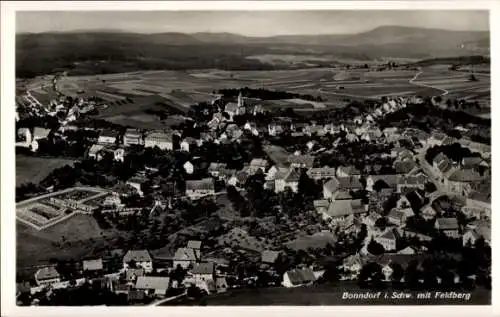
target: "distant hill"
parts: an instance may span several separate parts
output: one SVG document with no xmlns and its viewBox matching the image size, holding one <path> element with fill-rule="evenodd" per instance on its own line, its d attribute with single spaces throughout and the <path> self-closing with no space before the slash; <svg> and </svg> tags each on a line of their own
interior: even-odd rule
<svg viewBox="0 0 500 317">
<path fill-rule="evenodd" d="M 421 60 L 417 62 L 412 64 L 416 66 L 426 66 L 444 64 L 465 65 L 469 65 L 474 64 L 472 65 L 485 64 L 490 64 L 490 58 L 483 56 L 465 56 L 449 57 L 437 58 Z"/>
<path fill-rule="evenodd" d="M 115 30 L 102 30 L 17 34 L 16 39 L 16 74 L 21 77 L 29 77 L 52 72 L 61 69 L 74 69 L 77 61 L 79 73 L 104 73 L 136 70 L 141 69 L 172 69 L 217 68 L 236 70 L 241 69 L 272 69 L 288 65 L 277 66 L 245 58 L 252 55 L 267 54 L 303 54 L 363 60 L 386 58 L 412 58 L 423 59 L 469 55 L 489 55 L 489 32 L 454 31 L 390 26 L 384 26 L 367 32 L 355 34 L 272 36 L 274 37 L 250 37 L 229 33 L 195 33 L 191 34 L 177 33 L 140 34 L 123 32 Z"/>
</svg>

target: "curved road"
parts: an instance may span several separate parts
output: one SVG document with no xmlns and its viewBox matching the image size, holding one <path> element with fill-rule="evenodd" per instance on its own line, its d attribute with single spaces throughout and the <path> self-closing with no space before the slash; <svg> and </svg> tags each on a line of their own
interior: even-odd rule
<svg viewBox="0 0 500 317">
<path fill-rule="evenodd" d="M 420 75 L 424 72 L 420 71 L 411 79 L 410 78 L 409 83 L 414 85 L 427 88 L 431 88 L 440 90 L 444 93 L 441 94 L 441 96 L 444 96 L 448 94 L 450 92 L 444 89 L 428 85 L 424 83 L 420 82 L 421 83 L 416 83 L 414 82 L 418 77 Z"/>
</svg>

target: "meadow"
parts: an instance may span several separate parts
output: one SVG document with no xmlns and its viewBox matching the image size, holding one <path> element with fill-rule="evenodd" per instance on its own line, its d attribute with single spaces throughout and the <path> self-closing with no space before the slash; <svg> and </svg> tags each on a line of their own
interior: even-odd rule
<svg viewBox="0 0 500 317">
<path fill-rule="evenodd" d="M 46 158 L 26 156 L 20 155 L 16 155 L 16 187 L 29 182 L 36 184 L 43 180 L 47 176 L 55 169 L 67 165 L 71 165 L 75 162 L 73 160 L 57 158 Z"/>
</svg>

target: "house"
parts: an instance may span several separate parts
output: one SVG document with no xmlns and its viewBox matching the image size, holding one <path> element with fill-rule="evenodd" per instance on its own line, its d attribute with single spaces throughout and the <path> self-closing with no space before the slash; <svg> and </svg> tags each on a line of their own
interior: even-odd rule
<svg viewBox="0 0 500 317">
<path fill-rule="evenodd" d="M 414 249 L 411 247 L 409 246 L 397 252 L 397 254 L 408 255 L 414 255 L 416 253 Z"/>
<path fill-rule="evenodd" d="M 375 238 L 375 241 L 382 245 L 386 251 L 392 251 L 396 249 L 396 244 L 398 237 L 399 239 L 399 234 L 397 230 L 392 229 L 388 229 L 382 234 Z"/>
<path fill-rule="evenodd" d="M 21 141 L 27 144 L 31 144 L 32 142 L 32 135 L 30 129 L 26 128 L 19 128 L 17 132 L 18 137 L 22 140 Z"/>
<path fill-rule="evenodd" d="M 222 293 L 226 292 L 228 288 L 228 284 L 225 277 L 216 277 L 215 282 L 215 288 L 217 293 Z"/>
<path fill-rule="evenodd" d="M 272 180 L 274 181 L 277 174 L 279 175 L 288 172 L 288 168 L 282 167 L 277 167 L 276 165 L 272 165 L 266 173 L 265 179 L 268 180 Z"/>
<path fill-rule="evenodd" d="M 356 200 L 335 200 L 331 202 L 326 212 L 322 214 L 322 218 L 327 221 L 334 221 L 336 222 L 345 220 L 347 216 L 353 215 L 362 214 L 367 212 L 368 205 L 364 206 L 360 198 Z"/>
<path fill-rule="evenodd" d="M 370 228 L 374 228 L 376 221 L 382 217 L 379 213 L 375 212 L 372 212 L 362 218 L 362 223 L 363 223 L 368 227 Z"/>
<path fill-rule="evenodd" d="M 383 188 L 389 188 L 396 189 L 397 187 L 398 179 L 398 175 L 369 175 L 366 180 L 366 190 L 369 191 L 373 191 L 373 186 L 378 182 L 383 182 Z"/>
<path fill-rule="evenodd" d="M 482 212 L 480 213 L 487 217 L 491 217 L 491 189 L 490 189 L 485 192 L 476 191 L 472 191 L 468 196 L 466 200 L 466 205 L 468 208 L 472 208 Z"/>
<path fill-rule="evenodd" d="M 331 200 L 334 194 L 335 193 L 339 190 L 340 186 L 340 182 L 336 179 L 338 178 L 333 177 L 333 178 L 329 180 L 323 184 L 323 196 L 325 199 L 329 199 Z"/>
<path fill-rule="evenodd" d="M 201 248 L 202 242 L 197 240 L 189 240 L 187 244 L 187 248 L 193 250 L 197 259 L 201 260 Z"/>
<path fill-rule="evenodd" d="M 212 261 L 207 263 L 199 263 L 195 264 L 191 272 L 195 281 L 197 282 L 201 282 L 212 281 L 215 279 L 215 265 Z"/>
<path fill-rule="evenodd" d="M 84 260 L 83 263 L 83 271 L 99 271 L 103 270 L 103 263 L 102 258 L 98 258 L 100 259 Z"/>
<path fill-rule="evenodd" d="M 191 248 L 178 248 L 173 258 L 173 267 L 176 268 L 177 266 L 181 266 L 182 268 L 186 269 L 191 266 L 192 266 L 200 260 L 195 251 L 195 249 Z"/>
<path fill-rule="evenodd" d="M 230 178 L 227 183 L 229 185 L 237 187 L 241 187 L 244 186 L 249 176 L 250 176 L 247 170 L 248 169 L 244 169 L 240 171 L 238 171 L 233 175 Z"/>
<path fill-rule="evenodd" d="M 361 172 L 356 168 L 353 166 L 339 166 L 337 170 L 336 176 L 340 178 L 341 177 L 359 177 L 361 176 Z"/>
<path fill-rule="evenodd" d="M 406 213 L 400 210 L 394 209 L 392 209 L 388 215 L 387 218 L 388 222 L 400 227 L 405 225 L 404 224 L 406 223 L 407 215 Z"/>
<path fill-rule="evenodd" d="M 197 141 L 193 138 L 189 137 L 187 137 L 180 142 L 180 147 L 181 151 L 189 152 L 192 149 L 197 145 Z"/>
<path fill-rule="evenodd" d="M 139 176 L 135 176 L 127 180 L 126 184 L 131 186 L 131 187 L 135 188 L 137 192 L 141 197 L 144 196 L 143 189 L 143 185 L 148 183 L 149 181 L 149 179 L 145 177 Z"/>
<path fill-rule="evenodd" d="M 337 177 L 337 179 L 339 183 L 339 189 L 345 190 L 348 191 L 352 190 L 353 191 L 362 190 L 363 186 L 358 177 L 354 176 L 352 177 Z"/>
<path fill-rule="evenodd" d="M 142 134 L 139 130 L 131 128 L 127 129 L 123 137 L 123 142 L 124 146 L 139 145 L 143 145 L 144 143 Z"/>
<path fill-rule="evenodd" d="M 329 200 L 325 199 L 321 199 L 319 200 L 315 200 L 313 201 L 313 205 L 317 213 L 321 214 L 325 213 L 328 209 L 330 202 Z"/>
<path fill-rule="evenodd" d="M 314 160 L 314 156 L 308 155 L 290 155 L 287 160 L 287 162 L 291 168 L 305 168 L 309 169 L 313 167 Z"/>
<path fill-rule="evenodd" d="M 275 183 L 275 191 L 276 193 L 284 191 L 286 187 L 288 187 L 294 192 L 298 192 L 298 185 L 300 177 L 300 173 L 297 169 L 291 168 L 293 169 L 288 170 L 284 173 L 278 173 L 276 174 Z"/>
<path fill-rule="evenodd" d="M 425 189 L 426 177 L 422 175 L 418 176 L 403 176 L 398 178 L 397 187 L 397 192 L 402 193 L 406 193 L 410 191 L 418 189 L 423 190 Z"/>
<path fill-rule="evenodd" d="M 411 160 L 406 160 L 402 161 L 398 161 L 394 162 L 393 166 L 397 174 L 407 174 L 413 170 L 417 165 L 415 161 Z"/>
<path fill-rule="evenodd" d="M 124 162 L 124 159 L 126 155 L 126 150 L 123 148 L 118 148 L 113 151 L 113 156 L 115 161 Z"/>
<path fill-rule="evenodd" d="M 429 140 L 428 138 L 427 144 L 429 147 L 438 146 L 442 145 L 444 140 L 447 138 L 447 135 L 443 133 L 437 132 L 431 134 Z"/>
<path fill-rule="evenodd" d="M 98 161 L 102 159 L 104 146 L 100 144 L 95 144 L 91 146 L 91 147 L 88 151 L 88 157 L 90 158 Z"/>
<path fill-rule="evenodd" d="M 100 132 L 98 139 L 98 143 L 101 144 L 106 144 L 113 145 L 117 143 L 118 134 L 119 133 L 111 130 L 104 130 Z"/>
<path fill-rule="evenodd" d="M 487 162 L 479 156 L 476 156 L 472 157 L 465 157 L 463 158 L 461 163 L 464 168 L 474 168 L 480 166 L 489 167 L 489 164 L 485 163 Z"/>
<path fill-rule="evenodd" d="M 33 136 L 33 141 L 35 141 L 43 139 L 47 139 L 51 131 L 50 129 L 47 129 L 39 127 L 35 127 L 34 129 Z"/>
<path fill-rule="evenodd" d="M 224 170 L 226 169 L 227 165 L 226 163 L 222 163 L 212 162 L 209 166 L 207 172 L 213 177 L 217 177 L 221 176 Z"/>
<path fill-rule="evenodd" d="M 170 277 L 154 276 L 141 276 L 137 278 L 137 280 L 135 285 L 135 289 L 144 291 L 148 295 L 165 296 L 170 286 Z"/>
<path fill-rule="evenodd" d="M 162 150 L 173 150 L 173 136 L 171 133 L 159 132 L 152 132 L 147 135 L 144 141 L 144 145 L 145 147 L 150 148 L 157 147 Z"/>
<path fill-rule="evenodd" d="M 284 131 L 284 127 L 280 124 L 276 123 L 272 123 L 268 125 L 268 134 L 272 136 L 277 136 L 283 133 Z"/>
<path fill-rule="evenodd" d="M 307 174 L 311 179 L 318 180 L 324 179 L 331 178 L 335 177 L 335 168 L 323 167 L 321 168 L 312 168 L 307 171 Z"/>
<path fill-rule="evenodd" d="M 273 265 L 276 263 L 280 256 L 280 252 L 276 251 L 268 250 L 264 250 L 261 255 L 261 263 L 264 264 Z"/>
<path fill-rule="evenodd" d="M 125 255 L 123 259 L 123 266 L 126 271 L 130 267 L 130 263 L 133 262 L 137 268 L 138 267 L 143 268 L 146 273 L 149 273 L 153 271 L 153 260 L 148 250 L 129 250 Z"/>
<path fill-rule="evenodd" d="M 60 283 L 61 279 L 60 275 L 54 267 L 50 266 L 49 267 L 45 267 L 37 270 L 34 276 L 36 281 L 37 285 L 41 286 L 44 285 L 48 285 L 56 283 Z"/>
<path fill-rule="evenodd" d="M 447 236 L 451 238 L 458 238 L 459 236 L 458 228 L 459 228 L 457 219 L 455 218 L 437 218 L 435 224 L 435 228 L 446 235 Z"/>
<path fill-rule="evenodd" d="M 471 183 L 483 181 L 486 177 L 479 174 L 476 170 L 472 169 L 455 169 L 457 170 L 452 170 L 444 175 L 444 186 L 450 191 L 463 196 L 467 196 L 468 189 Z"/>
<path fill-rule="evenodd" d="M 192 163 L 188 161 L 186 161 L 183 165 L 183 167 L 186 173 L 188 174 L 192 174 L 194 171 L 194 167 Z"/>
<path fill-rule="evenodd" d="M 249 171 L 250 174 L 255 174 L 259 169 L 264 173 L 265 173 L 269 165 L 269 163 L 266 159 L 256 158 L 250 162 Z"/>
<path fill-rule="evenodd" d="M 316 277 L 312 269 L 307 268 L 302 269 L 293 269 L 284 273 L 282 285 L 285 287 L 295 287 L 312 284 L 316 281 Z"/>
<path fill-rule="evenodd" d="M 477 230 L 467 230 L 462 237 L 464 247 L 469 246 L 473 247 L 474 246 L 476 241 L 481 237 L 476 231 Z"/>
<path fill-rule="evenodd" d="M 198 199 L 202 197 L 211 195 L 215 195 L 215 187 L 213 179 L 209 178 L 198 180 L 190 180 L 186 181 L 186 195 L 191 199 Z"/>
</svg>

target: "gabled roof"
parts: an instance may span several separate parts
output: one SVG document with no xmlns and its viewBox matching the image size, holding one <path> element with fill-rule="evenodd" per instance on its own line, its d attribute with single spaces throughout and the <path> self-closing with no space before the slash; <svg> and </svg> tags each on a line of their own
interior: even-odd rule
<svg viewBox="0 0 500 317">
<path fill-rule="evenodd" d="M 381 181 L 385 182 L 389 187 L 396 188 L 398 183 L 399 177 L 398 175 L 386 174 L 388 175 L 370 175 L 370 177 L 373 181 L 375 183 L 380 180 Z"/>
<path fill-rule="evenodd" d="M 186 190 L 214 190 L 214 183 L 213 179 L 209 178 L 204 178 L 206 179 L 196 180 L 187 180 L 186 183 Z"/>
<path fill-rule="evenodd" d="M 168 277 L 154 276 L 141 276 L 137 278 L 136 285 L 135 284 L 136 289 L 146 290 L 150 289 L 159 290 L 166 290 L 169 288 L 170 282 L 170 278 Z"/>
<path fill-rule="evenodd" d="M 148 250 L 129 250 L 125 255 L 123 259 L 123 263 L 127 263 L 133 260 L 133 261 L 138 262 L 151 262 L 152 258 Z"/>
<path fill-rule="evenodd" d="M 360 181 L 357 177 L 339 177 L 335 179 L 337 179 L 339 183 L 339 188 L 342 189 L 359 189 L 363 188 L 363 186 Z"/>
<path fill-rule="evenodd" d="M 398 161 L 394 163 L 394 167 L 396 171 L 396 173 L 401 174 L 406 174 L 410 172 L 416 165 L 417 164 L 413 161 L 411 160 L 407 160 L 405 161 Z"/>
<path fill-rule="evenodd" d="M 185 261 L 196 261 L 197 259 L 194 249 L 190 248 L 178 248 L 174 256 L 174 260 Z"/>
<path fill-rule="evenodd" d="M 479 156 L 475 156 L 477 157 L 465 157 L 462 159 L 462 163 L 464 166 L 471 167 L 479 165 L 484 160 Z"/>
<path fill-rule="evenodd" d="M 146 141 L 151 140 L 159 140 L 165 142 L 172 142 L 173 135 L 171 134 L 173 133 L 157 132 L 152 132 L 147 135 L 145 139 Z"/>
<path fill-rule="evenodd" d="M 187 248 L 196 249 L 201 249 L 202 242 L 197 240 L 189 240 L 187 244 Z"/>
<path fill-rule="evenodd" d="M 473 200 L 474 200 L 486 203 L 491 203 L 491 191 L 487 192 L 473 191 L 469 194 L 468 199 Z"/>
<path fill-rule="evenodd" d="M 291 164 L 299 164 L 304 165 L 307 167 L 311 168 L 313 167 L 314 159 L 315 159 L 314 156 L 308 155 L 290 155 L 287 160 L 288 163 Z"/>
<path fill-rule="evenodd" d="M 293 285 L 298 285 L 310 283 L 315 281 L 316 279 L 314 273 L 311 269 L 307 268 L 303 268 L 305 269 L 294 269 L 286 272 L 287 275 L 290 281 Z"/>
<path fill-rule="evenodd" d="M 433 132 L 431 136 L 435 139 L 439 141 L 444 141 L 447 137 L 447 135 L 443 133 L 439 132 Z"/>
<path fill-rule="evenodd" d="M 226 103 L 225 110 L 227 112 L 236 112 L 238 108 L 238 104 L 231 102 L 227 104 Z"/>
<path fill-rule="evenodd" d="M 361 175 L 361 173 L 358 169 L 351 165 L 352 166 L 339 166 L 338 169 L 338 173 L 342 172 L 348 175 Z"/>
<path fill-rule="evenodd" d="M 50 129 L 47 129 L 39 127 L 35 127 L 34 129 L 34 133 L 33 134 L 35 138 L 47 138 L 51 131 Z"/>
<path fill-rule="evenodd" d="M 331 217 L 341 217 L 349 215 L 361 213 L 365 212 L 365 208 L 360 199 L 356 200 L 336 200 L 331 203 L 326 213 Z"/>
<path fill-rule="evenodd" d="M 142 268 L 137 268 L 133 269 L 128 269 L 126 272 L 126 278 L 127 280 L 131 280 L 133 277 L 137 277 L 144 276 L 145 272 L 146 271 Z"/>
<path fill-rule="evenodd" d="M 396 240 L 398 237 L 397 232 L 394 230 L 387 230 L 387 231 L 378 237 L 379 238 L 391 240 Z"/>
<path fill-rule="evenodd" d="M 268 163 L 269 162 L 265 159 L 255 158 L 256 159 L 252 159 L 251 163 L 250 161 L 250 166 L 259 167 L 267 167 Z"/>
<path fill-rule="evenodd" d="M 93 271 L 96 270 L 102 270 L 103 268 L 103 262 L 101 258 L 98 259 L 88 260 L 83 261 L 83 270 Z"/>
<path fill-rule="evenodd" d="M 312 168 L 307 171 L 307 174 L 311 177 L 313 178 L 318 177 L 325 178 L 334 177 L 335 175 L 335 168 L 323 167 L 319 168 Z"/>
<path fill-rule="evenodd" d="M 54 267 L 46 267 L 39 269 L 35 274 L 35 278 L 38 280 L 45 280 L 58 278 L 61 276 L 60 275 Z"/>
<path fill-rule="evenodd" d="M 470 182 L 479 181 L 485 178 L 478 173 L 478 172 L 473 169 L 459 169 L 455 171 L 447 178 L 451 181 L 462 182 Z"/>
<path fill-rule="evenodd" d="M 336 192 L 338 190 L 340 183 L 337 179 L 337 178 L 334 177 L 332 178 L 323 184 L 324 189 L 325 189 L 332 193 Z"/>
<path fill-rule="evenodd" d="M 274 264 L 277 260 L 281 252 L 269 250 L 264 250 L 261 255 L 261 262 L 265 263 Z"/>
<path fill-rule="evenodd" d="M 456 218 L 440 218 L 436 219 L 436 225 L 440 227 L 438 228 L 441 230 L 451 230 L 458 229 L 458 222 Z"/>
<path fill-rule="evenodd" d="M 336 200 L 352 200 L 353 198 L 351 194 L 348 191 L 344 190 L 339 190 L 334 193 L 333 198 Z"/>
<path fill-rule="evenodd" d="M 95 154 L 104 149 L 104 146 L 99 144 L 93 144 L 89 150 L 89 154 Z"/>
<path fill-rule="evenodd" d="M 315 208 L 319 208 L 323 207 L 324 208 L 328 208 L 330 202 L 326 199 L 321 199 L 319 200 L 315 200 L 313 201 L 313 205 Z"/>
<path fill-rule="evenodd" d="M 294 182 L 298 182 L 300 178 L 300 174 L 298 170 L 294 169 L 291 169 L 287 176 L 285 178 L 285 182 L 289 183 Z"/>
<path fill-rule="evenodd" d="M 426 181 L 426 180 L 425 176 L 421 175 L 423 176 L 407 176 L 399 177 L 398 182 L 398 184 L 402 185 L 406 184 L 411 185 L 424 185 Z"/>
<path fill-rule="evenodd" d="M 208 262 L 210 263 L 200 263 L 196 264 L 192 270 L 192 274 L 214 274 L 215 272 L 215 266 L 213 262 Z"/>
<path fill-rule="evenodd" d="M 389 212 L 388 217 L 391 218 L 399 220 L 405 215 L 405 213 L 401 211 L 396 209 L 393 209 Z"/>
<path fill-rule="evenodd" d="M 433 160 L 433 163 L 438 164 L 442 161 L 444 160 L 448 160 L 448 157 L 443 154 L 444 153 L 440 153 L 436 155 Z"/>
</svg>

